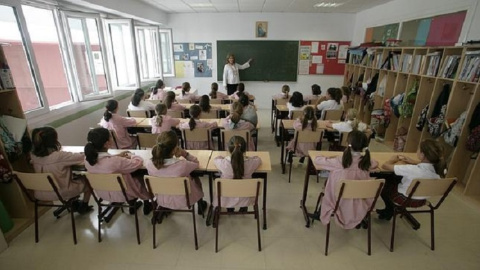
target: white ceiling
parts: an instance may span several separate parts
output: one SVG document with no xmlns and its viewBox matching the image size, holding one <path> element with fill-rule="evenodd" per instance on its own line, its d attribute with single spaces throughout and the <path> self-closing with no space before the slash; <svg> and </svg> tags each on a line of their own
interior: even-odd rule
<svg viewBox="0 0 480 270">
<path fill-rule="evenodd" d="M 277 13 L 281 12 L 292 13 L 355 13 L 394 0 L 139 0 L 158 8 L 168 13 L 237 13 L 241 12 L 266 13 Z M 313 5 L 324 2 L 344 3 L 336 8 L 317 8 Z M 206 3 L 209 6 L 201 6 Z"/>
</svg>

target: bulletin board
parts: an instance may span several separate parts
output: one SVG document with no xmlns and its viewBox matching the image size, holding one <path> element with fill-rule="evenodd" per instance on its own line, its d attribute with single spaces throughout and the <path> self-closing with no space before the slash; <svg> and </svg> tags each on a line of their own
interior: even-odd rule
<svg viewBox="0 0 480 270">
<path fill-rule="evenodd" d="M 350 46 L 350 41 L 300 41 L 299 54 L 298 75 L 344 75 L 344 69 L 347 56 L 348 47 Z"/>
<path fill-rule="evenodd" d="M 175 65 L 176 77 L 182 78 L 203 77 L 212 77 L 212 43 L 173 43 L 174 53 L 174 57 Z"/>
</svg>

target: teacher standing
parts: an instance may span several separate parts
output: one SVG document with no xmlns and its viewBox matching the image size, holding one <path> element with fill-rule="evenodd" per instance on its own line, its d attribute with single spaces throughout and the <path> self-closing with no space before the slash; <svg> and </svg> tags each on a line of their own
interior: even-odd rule
<svg viewBox="0 0 480 270">
<path fill-rule="evenodd" d="M 253 59 L 250 59 L 245 63 L 242 65 L 235 63 L 235 56 L 232 54 L 228 54 L 226 60 L 227 58 L 227 61 L 224 67 L 223 78 L 223 85 L 224 87 L 227 91 L 228 95 L 232 95 L 237 89 L 237 87 L 240 81 L 239 72 L 239 70 L 242 70 L 250 67 L 250 63 Z"/>
</svg>

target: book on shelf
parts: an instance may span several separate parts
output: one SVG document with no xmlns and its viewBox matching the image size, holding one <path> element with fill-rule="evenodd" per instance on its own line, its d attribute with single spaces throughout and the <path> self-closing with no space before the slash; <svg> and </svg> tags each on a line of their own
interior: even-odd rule
<svg viewBox="0 0 480 270">
<path fill-rule="evenodd" d="M 478 81 L 478 77 L 477 75 L 480 69 L 479 64 L 480 66 L 480 51 L 470 51 L 465 53 L 465 56 L 464 61 L 460 70 L 458 79 L 461 80 L 466 81 L 475 82 L 475 77 L 477 82 Z"/>
<path fill-rule="evenodd" d="M 412 54 L 404 54 L 402 58 L 402 62 L 401 67 L 402 65 L 401 72 L 408 73 L 410 71 L 410 67 L 412 62 L 413 56 Z"/>
<path fill-rule="evenodd" d="M 383 53 L 378 53 L 377 55 L 376 53 L 375 59 L 376 57 L 375 62 L 375 68 L 380 69 L 382 68 L 382 64 L 385 64 L 382 62 L 383 58 Z"/>
<path fill-rule="evenodd" d="M 425 70 L 424 74 L 428 76 L 436 76 L 440 62 L 441 58 L 441 53 L 439 52 L 435 52 L 426 55 L 427 59 L 426 62 L 428 63 Z"/>
<path fill-rule="evenodd" d="M 454 78 L 456 74 L 457 68 L 458 70 L 458 65 L 461 57 L 459 56 L 461 55 L 450 55 L 445 58 L 444 65 L 441 72 L 441 76 L 444 78 Z"/>
<path fill-rule="evenodd" d="M 8 66 L 4 65 L 0 70 L 0 84 L 2 89 L 11 89 L 15 88 L 15 87 L 12 74 L 10 68 L 9 70 Z"/>
<path fill-rule="evenodd" d="M 413 63 L 411 70 L 411 73 L 416 74 L 420 74 L 421 70 L 423 70 L 423 69 L 425 62 L 426 56 L 424 55 L 415 55 Z"/>
<path fill-rule="evenodd" d="M 391 70 L 395 71 L 399 71 L 400 69 L 400 53 L 398 52 L 392 52 L 391 55 L 391 61 L 390 66 L 391 64 Z"/>
</svg>

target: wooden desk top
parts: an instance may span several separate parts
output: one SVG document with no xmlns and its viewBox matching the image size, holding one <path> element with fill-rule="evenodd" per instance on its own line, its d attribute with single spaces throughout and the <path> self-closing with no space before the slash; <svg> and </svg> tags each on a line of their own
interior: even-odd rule
<svg viewBox="0 0 480 270">
<path fill-rule="evenodd" d="M 196 156 L 199 161 L 199 166 L 198 170 L 203 171 L 207 170 L 207 168 L 212 152 L 211 150 L 187 150 L 190 154 Z M 128 151 L 134 154 L 143 158 L 144 164 L 147 160 L 151 159 L 152 155 L 151 150 L 126 149 L 109 149 L 108 153 L 113 155 L 118 154 L 124 151 Z M 63 146 L 62 149 L 64 151 L 78 153 L 84 153 L 84 146 Z"/>
<path fill-rule="evenodd" d="M 261 158 L 262 162 L 261 166 L 255 171 L 258 172 L 269 172 L 272 170 L 271 168 L 270 153 L 266 151 L 259 151 L 255 152 L 251 151 L 246 152 L 247 157 L 248 156 L 257 156 Z M 218 156 L 225 156 L 223 157 L 229 156 L 229 155 L 228 151 L 212 151 L 212 154 L 210 158 L 210 161 L 207 167 L 207 171 L 212 171 L 217 172 L 218 170 L 215 165 L 213 161 L 214 158 Z"/>
<path fill-rule="evenodd" d="M 134 119 L 135 119 L 136 123 L 137 126 L 143 122 L 143 120 L 144 122 L 146 118 L 142 117 L 130 117 Z"/>
<path fill-rule="evenodd" d="M 284 129 L 293 129 L 293 125 L 295 121 L 296 120 L 286 119 L 282 119 L 282 124 Z M 330 121 L 321 120 L 317 120 L 317 129 L 324 129 L 333 130 L 335 129 L 327 128 L 326 124 Z"/>
<path fill-rule="evenodd" d="M 287 112 L 289 111 L 287 105 L 276 105 L 276 108 L 278 111 Z M 309 104 L 303 106 L 309 106 L 315 108 L 315 105 Z"/>
<path fill-rule="evenodd" d="M 201 121 L 211 123 L 215 123 L 213 122 L 217 123 L 217 126 L 221 128 L 222 127 L 221 124 L 221 119 L 200 119 Z M 175 118 L 181 121 L 179 122 L 182 123 L 188 122 L 191 120 L 188 118 Z"/>
<path fill-rule="evenodd" d="M 396 155 L 400 155 L 404 156 L 409 157 L 415 160 L 418 160 L 417 155 L 416 153 L 393 152 L 370 152 L 371 156 L 372 159 L 376 160 L 379 164 L 379 171 L 384 171 L 380 168 L 385 162 L 389 160 L 391 156 Z M 339 156 L 343 155 L 343 152 L 335 151 L 309 151 L 309 157 L 313 160 L 318 156 L 323 156 L 330 157 Z M 314 164 L 316 170 L 321 170 L 322 168 L 321 167 Z M 406 164 L 402 162 L 401 162 L 397 164 Z"/>
<path fill-rule="evenodd" d="M 222 110 L 225 111 L 229 111 L 230 109 L 231 104 L 211 104 L 212 107 L 219 107 L 221 111 Z M 188 103 L 186 104 L 180 104 L 187 108 L 188 109 L 193 105 L 197 105 L 199 104 Z"/>
</svg>

